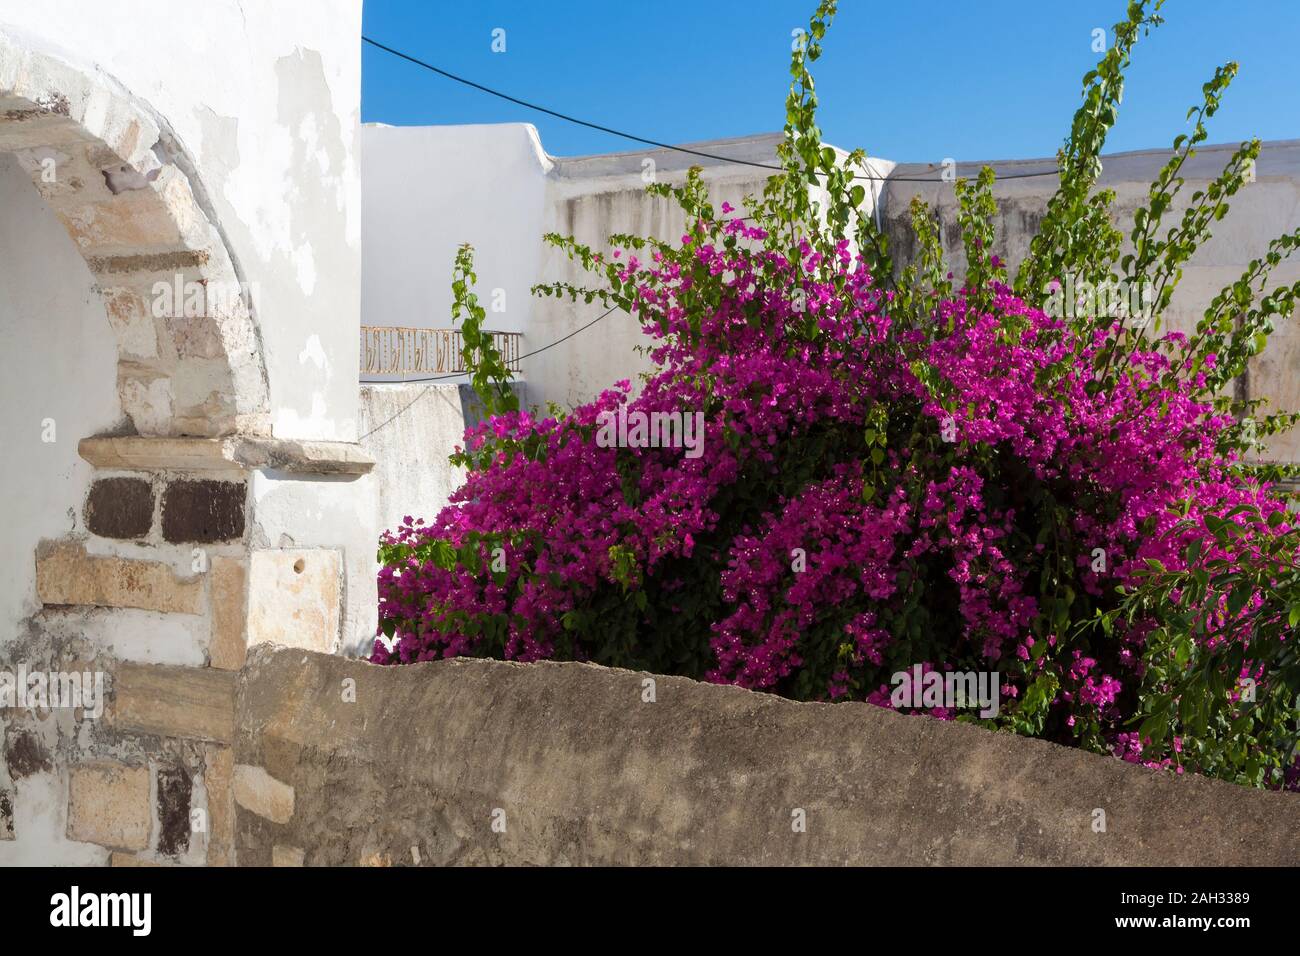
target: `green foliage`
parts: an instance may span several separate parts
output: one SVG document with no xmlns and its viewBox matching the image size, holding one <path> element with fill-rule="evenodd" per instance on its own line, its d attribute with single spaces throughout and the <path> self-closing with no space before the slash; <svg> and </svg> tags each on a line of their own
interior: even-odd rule
<svg viewBox="0 0 1300 956">
<path fill-rule="evenodd" d="M 486 416 L 518 411 L 519 402 L 511 387 L 511 375 L 494 343 L 492 334 L 484 329 L 485 310 L 479 305 L 472 285 L 478 280 L 473 270 L 473 250 L 469 244 L 463 244 L 458 249 L 455 261 L 452 286 L 453 290 L 452 320 L 461 319 L 461 335 L 463 346 L 463 361 L 473 388 L 483 405 Z"/>
<path fill-rule="evenodd" d="M 1185 550 L 1186 569 L 1170 570 L 1158 565 L 1150 567 L 1137 587 L 1128 590 L 1121 605 L 1099 619 L 1108 631 L 1116 620 L 1156 622 L 1143 650 L 1144 674 L 1138 732 L 1154 746 L 1180 736 L 1176 761 L 1196 767 L 1200 772 L 1250 786 L 1278 788 L 1296 762 L 1300 730 L 1300 648 L 1295 627 L 1300 623 L 1300 567 L 1295 562 L 1300 535 L 1271 533 L 1286 519 L 1278 511 L 1265 518 L 1257 507 L 1240 506 L 1221 518 L 1209 517 L 1204 523 L 1228 557 L 1202 558 L 1200 539 Z M 1248 540 L 1260 546 L 1243 560 L 1243 543 Z"/>
</svg>

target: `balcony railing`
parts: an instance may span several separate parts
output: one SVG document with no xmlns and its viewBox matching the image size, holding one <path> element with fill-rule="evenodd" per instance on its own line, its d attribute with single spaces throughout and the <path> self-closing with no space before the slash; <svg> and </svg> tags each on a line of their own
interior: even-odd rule
<svg viewBox="0 0 1300 956">
<path fill-rule="evenodd" d="M 460 329 L 443 329 L 361 326 L 361 377 L 414 378 L 463 373 L 465 369 L 463 358 L 463 342 Z M 492 331 L 493 341 L 507 368 L 516 373 L 522 372 L 520 361 L 522 333 Z"/>
</svg>

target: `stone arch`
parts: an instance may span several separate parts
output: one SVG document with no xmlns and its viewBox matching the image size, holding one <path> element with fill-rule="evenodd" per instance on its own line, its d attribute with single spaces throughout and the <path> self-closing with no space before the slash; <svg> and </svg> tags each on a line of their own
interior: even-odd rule
<svg viewBox="0 0 1300 956">
<path fill-rule="evenodd" d="M 101 70 L 78 65 L 0 30 L 0 152 L 13 154 L 66 228 L 95 278 L 118 345 L 117 382 L 122 408 L 137 435 L 155 437 L 270 436 L 269 390 L 258 330 L 251 309 L 251 299 L 194 170 L 196 165 L 160 116 Z M 184 302 L 160 293 L 164 286 L 201 294 L 202 314 L 185 316 Z"/>
</svg>

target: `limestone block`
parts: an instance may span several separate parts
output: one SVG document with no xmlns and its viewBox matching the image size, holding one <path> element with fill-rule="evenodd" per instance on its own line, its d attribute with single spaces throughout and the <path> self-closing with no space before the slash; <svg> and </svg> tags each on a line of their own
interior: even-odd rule
<svg viewBox="0 0 1300 956">
<path fill-rule="evenodd" d="M 210 579 L 212 614 L 212 628 L 209 649 L 211 667 L 236 671 L 243 665 L 247 646 L 245 633 L 246 615 L 246 571 L 243 560 L 216 555 L 211 562 Z"/>
<path fill-rule="evenodd" d="M 109 863 L 110 867 L 115 867 L 120 868 L 124 867 L 139 868 L 158 867 L 164 865 L 159 863 L 143 859 L 133 854 L 114 851 L 116 852 L 111 853 Z"/>
<path fill-rule="evenodd" d="M 112 761 L 100 761 L 73 766 L 70 773 L 67 830 L 68 839 L 128 850 L 143 850 L 149 846 L 151 826 L 149 770 L 144 766 L 135 767 Z"/>
<path fill-rule="evenodd" d="M 204 786 L 207 794 L 208 834 L 207 863 L 212 866 L 234 866 L 235 820 L 233 793 L 234 759 L 233 751 L 227 747 L 208 747 L 204 776 Z"/>
<path fill-rule="evenodd" d="M 113 287 L 104 290 L 103 295 L 107 315 L 116 335 L 120 353 L 127 357 L 137 359 L 154 359 L 158 357 L 158 336 L 156 327 L 148 305 L 139 293 L 128 287 Z"/>
<path fill-rule="evenodd" d="M 233 790 L 235 801 L 249 811 L 277 823 L 287 823 L 293 816 L 295 795 L 294 788 L 272 777 L 263 768 L 249 765 L 235 765 L 233 779 Z"/>
<path fill-rule="evenodd" d="M 219 669 L 140 664 L 121 662 L 114 673 L 110 720 L 115 729 L 163 736 L 191 738 L 226 743 L 232 739 L 235 673 Z"/>
<path fill-rule="evenodd" d="M 305 852 L 302 848 L 289 846 L 275 845 L 272 849 L 272 867 L 304 867 Z"/>
<path fill-rule="evenodd" d="M 185 580 L 178 577 L 168 565 L 161 562 L 106 556 L 89 555 L 81 544 L 72 541 L 42 542 L 36 557 L 37 598 L 45 605 L 88 605 L 110 607 L 128 607 L 172 613 L 200 614 L 203 609 L 203 585 L 199 579 Z"/>
<path fill-rule="evenodd" d="M 333 651 L 338 640 L 341 598 L 341 559 L 339 551 L 323 549 L 279 549 L 254 551 L 250 557 L 248 608 L 248 645 L 268 643 L 329 653 Z"/>
</svg>

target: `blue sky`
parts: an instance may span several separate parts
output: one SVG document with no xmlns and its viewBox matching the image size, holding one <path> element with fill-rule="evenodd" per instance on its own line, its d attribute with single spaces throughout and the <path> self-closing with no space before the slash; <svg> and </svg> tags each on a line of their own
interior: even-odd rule
<svg viewBox="0 0 1300 956">
<path fill-rule="evenodd" d="M 815 0 L 660 0 L 624 3 L 527 0 L 364 0 L 364 28 L 367 36 L 479 83 L 588 120 L 673 144 L 778 130 L 782 127 L 791 31 L 805 25 Z M 1081 77 L 1095 62 L 1092 31 L 1123 18 L 1125 0 L 984 0 L 895 4 L 843 0 L 816 67 L 824 139 L 838 146 L 901 161 L 980 160 L 1054 155 L 1079 99 Z M 1300 138 L 1300 0 L 1168 0 L 1162 12 L 1167 21 L 1139 44 L 1107 152 L 1165 146 L 1186 129 L 1185 116 L 1217 64 L 1236 59 L 1242 68 L 1210 128 L 1210 142 Z M 403 125 L 532 122 L 553 156 L 636 150 L 635 143 L 566 123 L 472 90 L 364 45 L 362 121 Z M 492 30 L 505 29 L 506 52 L 492 53 Z"/>
</svg>

